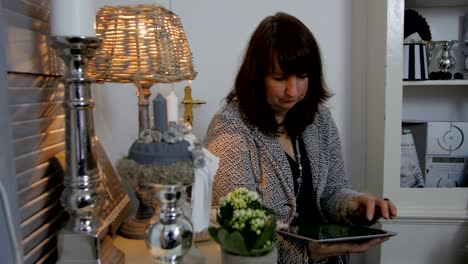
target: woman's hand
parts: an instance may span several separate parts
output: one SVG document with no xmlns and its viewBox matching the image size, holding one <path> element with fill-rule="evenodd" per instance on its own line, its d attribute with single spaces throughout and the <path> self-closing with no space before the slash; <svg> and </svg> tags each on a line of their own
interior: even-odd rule
<svg viewBox="0 0 468 264">
<path fill-rule="evenodd" d="M 320 261 L 324 260 L 329 257 L 345 255 L 349 253 L 358 253 L 363 252 L 375 246 L 380 244 L 389 239 L 390 238 L 376 238 L 365 242 L 355 243 L 346 242 L 348 243 L 326 243 L 308 242 L 308 250 L 309 258 L 313 261 Z"/>
<path fill-rule="evenodd" d="M 380 218 L 389 219 L 394 219 L 397 215 L 397 210 L 394 204 L 390 200 L 385 198 L 381 199 L 374 196 L 368 194 L 364 194 L 359 196 L 348 202 L 347 207 L 348 217 L 350 221 L 354 224 L 363 225 L 368 225 L 373 223 Z"/>
</svg>

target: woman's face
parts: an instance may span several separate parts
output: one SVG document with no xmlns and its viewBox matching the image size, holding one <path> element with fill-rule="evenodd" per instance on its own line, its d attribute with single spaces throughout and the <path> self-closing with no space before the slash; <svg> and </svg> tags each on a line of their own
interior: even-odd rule
<svg viewBox="0 0 468 264">
<path fill-rule="evenodd" d="M 305 97 L 308 89 L 308 82 L 309 80 L 307 74 L 299 75 L 295 75 L 295 74 L 287 76 L 282 72 L 276 62 L 274 72 L 270 73 L 265 77 L 266 95 L 266 99 L 268 103 L 276 113 L 277 121 L 282 122 L 287 112 Z"/>
</svg>

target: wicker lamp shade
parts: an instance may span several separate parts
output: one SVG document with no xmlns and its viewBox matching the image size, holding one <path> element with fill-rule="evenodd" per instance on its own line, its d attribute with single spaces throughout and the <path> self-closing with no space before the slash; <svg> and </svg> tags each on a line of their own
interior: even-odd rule
<svg viewBox="0 0 468 264">
<path fill-rule="evenodd" d="M 89 72 L 98 82 L 115 82 L 126 83 L 130 82 L 151 83 L 170 83 L 185 80 L 192 80 L 197 76 L 194 68 L 192 54 L 189 46 L 179 17 L 171 11 L 157 4 L 149 5 L 105 6 L 99 10 L 96 16 L 96 35 L 102 39 L 102 45 L 90 65 Z"/>
</svg>

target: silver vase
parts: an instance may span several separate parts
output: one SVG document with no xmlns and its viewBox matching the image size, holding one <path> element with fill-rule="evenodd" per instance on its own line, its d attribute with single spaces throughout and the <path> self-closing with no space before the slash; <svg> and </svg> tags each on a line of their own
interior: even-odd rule
<svg viewBox="0 0 468 264">
<path fill-rule="evenodd" d="M 180 263 L 191 247 L 193 242 L 193 228 L 191 222 L 183 213 L 179 205 L 179 201 L 181 198 L 185 187 L 182 185 L 153 185 L 161 203 L 161 208 L 159 214 L 159 219 L 151 225 L 149 227 L 146 232 L 146 243 L 150 253 L 158 263 L 171 264 Z"/>
<path fill-rule="evenodd" d="M 452 56 L 451 51 L 453 44 L 457 42 L 453 40 L 449 40 L 442 43 L 442 52 L 438 58 L 437 61 L 438 68 L 443 72 L 448 72 L 454 69 L 456 62 L 454 57 Z"/>
</svg>

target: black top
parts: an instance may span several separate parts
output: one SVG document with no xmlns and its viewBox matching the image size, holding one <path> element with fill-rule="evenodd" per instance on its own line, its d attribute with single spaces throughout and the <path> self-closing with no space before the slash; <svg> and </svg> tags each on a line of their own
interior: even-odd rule
<svg viewBox="0 0 468 264">
<path fill-rule="evenodd" d="M 309 160 L 306 151 L 304 143 L 301 137 L 299 137 L 299 150 L 301 154 L 302 176 L 303 181 L 301 185 L 301 189 L 299 193 L 299 197 L 297 197 L 296 202 L 297 214 L 298 214 L 291 224 L 292 226 L 297 225 L 308 225 L 320 222 L 320 218 L 316 207 L 314 203 L 315 191 L 313 187 L 312 180 L 312 175 Z M 300 176 L 299 165 L 294 159 L 287 154 L 287 156 L 291 169 L 293 177 L 295 194 L 297 195 L 298 191 L 298 185 L 297 180 Z M 296 146 L 295 137 L 291 137 L 291 141 L 297 158 L 297 151 Z"/>
<path fill-rule="evenodd" d="M 306 152 L 305 145 L 301 137 L 299 137 L 299 147 L 301 155 L 302 175 L 303 181 L 301 185 L 301 189 L 299 195 L 296 200 L 297 215 L 291 223 L 291 226 L 308 225 L 321 222 L 317 208 L 314 203 L 315 191 L 312 182 L 312 175 L 309 160 Z M 293 177 L 295 194 L 297 194 L 298 185 L 297 180 L 300 176 L 299 165 L 296 161 L 285 152 L 290 165 Z M 347 263 L 345 256 L 342 256 L 340 262 L 340 257 L 332 257 L 328 259 L 327 264 Z M 297 157 L 297 153 L 295 137 L 291 137 L 291 141 L 294 149 L 295 156 Z"/>
</svg>

